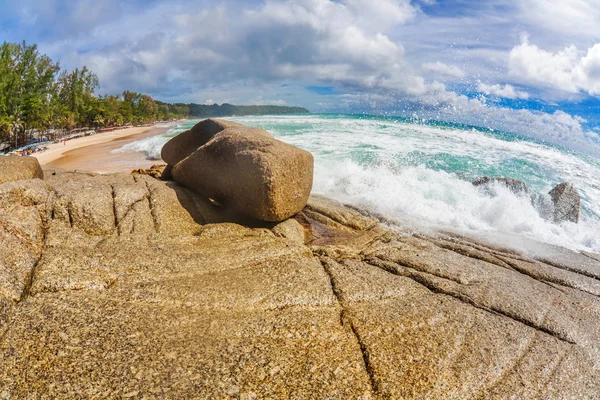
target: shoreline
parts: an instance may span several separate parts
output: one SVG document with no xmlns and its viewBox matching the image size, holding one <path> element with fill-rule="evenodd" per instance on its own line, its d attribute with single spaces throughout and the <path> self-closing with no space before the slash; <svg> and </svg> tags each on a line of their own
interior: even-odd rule
<svg viewBox="0 0 600 400">
<path fill-rule="evenodd" d="M 127 172 L 139 168 L 147 168 L 161 161 L 148 159 L 143 153 L 122 153 L 112 154 L 114 150 L 118 149 L 129 143 L 149 137 L 166 133 L 174 124 L 145 127 L 137 127 L 107 132 L 85 137 L 70 140 L 65 143 L 61 142 L 49 145 L 47 151 L 31 155 L 39 160 L 41 166 L 73 170 L 83 170 L 100 173 Z"/>
</svg>

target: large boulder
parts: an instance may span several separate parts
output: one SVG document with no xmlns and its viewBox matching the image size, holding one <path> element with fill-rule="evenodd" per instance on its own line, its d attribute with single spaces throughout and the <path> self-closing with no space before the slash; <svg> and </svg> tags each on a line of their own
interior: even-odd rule
<svg viewBox="0 0 600 400">
<path fill-rule="evenodd" d="M 486 190 L 490 190 L 491 186 L 497 184 L 504 186 L 508 189 L 515 194 L 520 195 L 528 195 L 528 189 L 526 185 L 522 180 L 511 178 L 497 177 L 491 178 L 487 176 L 484 176 L 472 182 L 473 186 L 482 187 Z"/>
<path fill-rule="evenodd" d="M 223 131 L 173 168 L 173 176 L 175 181 L 197 192 L 215 200 L 220 204 L 243 215 L 260 220 L 276 222 L 285 220 L 303 209 L 307 202 L 313 183 L 313 158 L 310 153 L 275 139 L 262 130 L 258 129 L 235 127 Z"/>
<path fill-rule="evenodd" d="M 206 119 L 197 124 L 191 129 L 180 134 L 172 139 L 164 145 L 161 151 L 162 159 L 170 166 L 174 166 L 179 162 L 187 157 L 197 149 L 205 144 L 218 133 L 228 128 L 236 127 L 241 128 L 245 125 L 229 121 L 216 119 Z"/>
<path fill-rule="evenodd" d="M 563 182 L 550 191 L 549 194 L 554 205 L 554 221 L 558 223 L 568 221 L 576 223 L 579 221 L 580 203 L 580 197 L 578 191 L 571 183 Z"/>
<path fill-rule="evenodd" d="M 43 171 L 37 159 L 33 157 L 9 156 L 0 156 L 0 185 L 7 182 L 38 178 L 43 179 Z"/>
</svg>

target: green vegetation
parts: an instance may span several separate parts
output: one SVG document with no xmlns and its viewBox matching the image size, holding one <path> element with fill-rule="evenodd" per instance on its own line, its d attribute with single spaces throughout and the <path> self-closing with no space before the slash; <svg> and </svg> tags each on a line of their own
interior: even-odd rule
<svg viewBox="0 0 600 400">
<path fill-rule="evenodd" d="M 64 132 L 80 127 L 92 127 L 97 128 L 151 123 L 156 121 L 190 117 L 196 118 L 259 114 L 286 114 L 309 113 L 306 109 L 298 107 L 264 106 L 236 106 L 229 104 L 218 105 L 178 104 L 170 104 L 157 101 L 147 95 L 126 90 L 120 95 L 96 96 L 95 91 L 99 86 L 98 76 L 85 67 L 69 71 L 61 71 L 59 64 L 54 62 L 47 56 L 39 53 L 37 46 L 23 42 L 19 44 L 5 42 L 0 47 L 0 146 L 4 147 L 3 142 L 8 142 L 14 148 L 27 143 L 35 137 L 35 132 L 45 132 L 52 129 Z"/>
</svg>

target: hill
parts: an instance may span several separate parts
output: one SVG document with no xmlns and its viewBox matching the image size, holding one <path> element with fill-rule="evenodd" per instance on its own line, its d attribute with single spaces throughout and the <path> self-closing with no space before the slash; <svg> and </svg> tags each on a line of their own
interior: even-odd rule
<svg viewBox="0 0 600 400">
<path fill-rule="evenodd" d="M 262 105 L 252 105 L 242 106 L 225 103 L 221 105 L 216 104 L 208 105 L 191 103 L 189 104 L 177 104 L 174 106 L 187 106 L 189 113 L 188 112 L 189 117 L 205 118 L 216 117 L 236 116 L 257 115 L 273 115 L 296 114 L 306 114 L 311 113 L 306 108 L 290 106 Z M 162 103 L 158 102 L 156 103 L 160 105 Z"/>
</svg>

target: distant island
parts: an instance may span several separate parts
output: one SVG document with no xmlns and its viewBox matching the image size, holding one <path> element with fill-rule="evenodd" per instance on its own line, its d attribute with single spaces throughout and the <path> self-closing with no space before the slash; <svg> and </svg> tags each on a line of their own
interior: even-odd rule
<svg viewBox="0 0 600 400">
<path fill-rule="evenodd" d="M 221 105 L 216 104 L 209 105 L 197 104 L 193 103 L 187 104 L 178 103 L 173 105 L 181 109 L 187 109 L 187 116 L 191 118 L 206 118 L 217 117 L 236 116 L 259 115 L 276 115 L 299 114 L 309 114 L 310 112 L 306 108 L 293 106 L 261 105 L 235 105 L 224 103 Z M 157 105 L 167 105 L 167 103 L 156 101 Z"/>
</svg>

